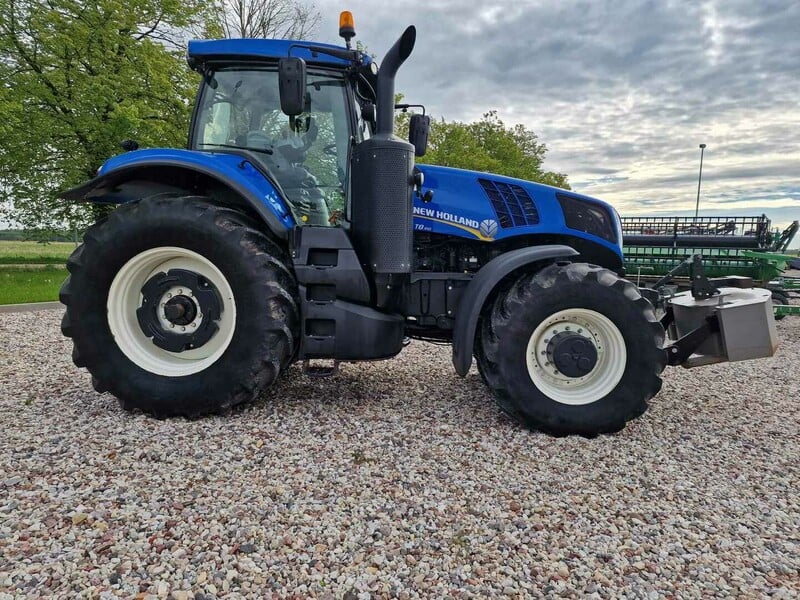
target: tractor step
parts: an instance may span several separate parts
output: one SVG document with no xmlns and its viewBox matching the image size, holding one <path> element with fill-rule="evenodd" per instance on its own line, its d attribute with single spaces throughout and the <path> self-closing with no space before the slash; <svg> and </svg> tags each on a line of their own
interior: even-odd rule
<svg viewBox="0 0 800 600">
<path fill-rule="evenodd" d="M 318 359 L 316 360 L 303 360 L 303 374 L 312 377 L 316 377 L 320 378 L 332 376 L 337 374 L 339 370 L 339 360 L 330 360 Z"/>
</svg>

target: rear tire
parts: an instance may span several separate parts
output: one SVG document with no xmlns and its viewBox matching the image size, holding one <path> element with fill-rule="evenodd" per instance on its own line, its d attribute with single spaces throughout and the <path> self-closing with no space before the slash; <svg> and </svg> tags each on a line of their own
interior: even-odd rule
<svg viewBox="0 0 800 600">
<path fill-rule="evenodd" d="M 661 387 L 660 374 L 666 366 L 666 356 L 663 350 L 664 329 L 656 318 L 652 305 L 640 295 L 635 285 L 598 266 L 577 263 L 551 265 L 534 274 L 521 276 L 509 289 L 500 292 L 482 317 L 479 328 L 476 355 L 479 372 L 495 396 L 499 407 L 523 425 L 555 435 L 578 434 L 588 436 L 619 431 L 629 421 L 647 410 L 647 402 Z M 556 356 L 572 357 L 575 363 L 552 362 L 559 343 L 563 344 Z M 579 348 L 587 348 L 585 355 L 570 350 L 576 342 Z"/>
<path fill-rule="evenodd" d="M 90 371 L 95 390 L 114 394 L 126 410 L 138 409 L 157 417 L 183 416 L 190 417 L 222 412 L 235 405 L 249 401 L 274 382 L 293 357 L 298 330 L 297 286 L 284 251 L 257 229 L 259 225 L 240 212 L 213 204 L 209 198 L 169 195 L 158 195 L 118 207 L 107 219 L 91 227 L 66 264 L 70 274 L 61 289 L 60 300 L 67 308 L 61 331 L 73 340 L 73 362 Z M 170 311 L 165 306 L 171 302 L 182 305 Z"/>
</svg>

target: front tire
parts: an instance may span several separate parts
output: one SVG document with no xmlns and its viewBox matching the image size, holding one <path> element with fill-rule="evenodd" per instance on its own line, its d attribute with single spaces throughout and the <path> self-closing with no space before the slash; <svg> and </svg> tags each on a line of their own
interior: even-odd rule
<svg viewBox="0 0 800 600">
<path fill-rule="evenodd" d="M 588 436 L 619 431 L 630 420 L 644 413 L 649 399 L 661 388 L 660 374 L 666 366 L 666 356 L 663 351 L 664 331 L 650 303 L 640 295 L 636 286 L 608 270 L 592 265 L 576 263 L 548 266 L 535 274 L 522 276 L 508 289 L 498 294 L 491 308 L 484 313 L 480 324 L 476 356 L 480 373 L 493 392 L 501 409 L 526 426 L 556 435 L 578 434 Z"/>
<path fill-rule="evenodd" d="M 220 412 L 253 398 L 270 385 L 293 358 L 298 330 L 297 286 L 284 252 L 257 228 L 257 224 L 238 211 L 213 204 L 209 198 L 159 195 L 120 206 L 105 220 L 91 227 L 68 261 L 70 275 L 62 286 L 60 298 L 67 308 L 61 331 L 73 340 L 73 362 L 90 370 L 95 390 L 112 392 L 127 410 L 138 409 L 158 417 L 182 416 L 191 417 Z"/>
</svg>

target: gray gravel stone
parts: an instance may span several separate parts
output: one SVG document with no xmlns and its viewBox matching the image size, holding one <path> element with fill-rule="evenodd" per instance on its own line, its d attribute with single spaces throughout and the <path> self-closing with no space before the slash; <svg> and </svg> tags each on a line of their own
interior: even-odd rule
<svg viewBox="0 0 800 600">
<path fill-rule="evenodd" d="M 666 372 L 664 386 L 646 415 L 613 437 L 555 439 L 520 428 L 498 412 L 474 369 L 465 380 L 452 373 L 449 349 L 415 342 L 397 360 L 344 366 L 338 378 L 304 380 L 297 366 L 259 401 L 226 417 L 160 421 L 120 410 L 114 397 L 93 393 L 88 374 L 70 364 L 71 344 L 58 333 L 61 311 L 0 314 L 0 597 L 201 598 L 277 597 L 318 598 L 458 598 L 562 596 L 569 597 L 796 597 L 800 591 L 800 382 L 800 317 L 777 323 L 783 346 L 773 359 Z"/>
</svg>

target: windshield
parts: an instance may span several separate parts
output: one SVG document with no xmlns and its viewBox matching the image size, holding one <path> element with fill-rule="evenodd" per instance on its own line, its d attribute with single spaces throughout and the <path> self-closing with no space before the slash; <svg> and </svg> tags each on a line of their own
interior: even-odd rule
<svg viewBox="0 0 800 600">
<path fill-rule="evenodd" d="M 205 82 L 195 126 L 193 145 L 196 149 L 209 150 L 242 149 L 251 151 L 262 166 L 269 170 L 283 190 L 301 224 L 322 225 L 337 225 L 342 217 L 345 199 L 348 149 L 350 130 L 345 80 L 336 74 L 320 72 L 308 74 L 308 93 L 304 114 L 292 119 L 280 110 L 277 70 L 248 67 L 244 68 L 227 68 L 216 72 Z"/>
</svg>

